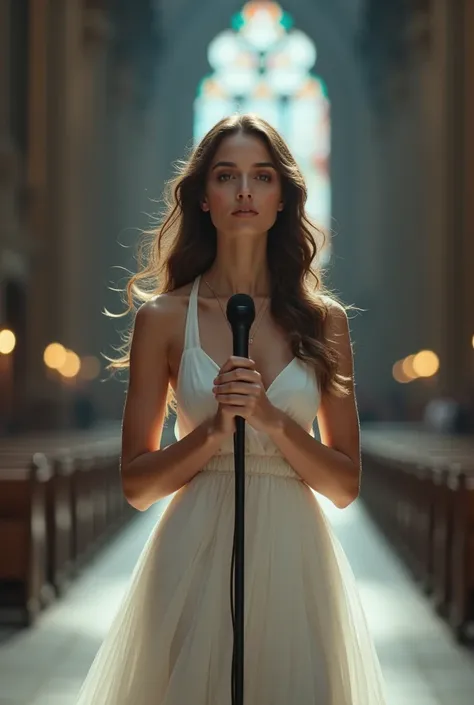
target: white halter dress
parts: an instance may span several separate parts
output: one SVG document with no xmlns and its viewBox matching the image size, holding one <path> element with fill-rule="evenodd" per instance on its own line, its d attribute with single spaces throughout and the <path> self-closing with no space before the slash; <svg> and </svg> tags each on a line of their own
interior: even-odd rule
<svg viewBox="0 0 474 705">
<path fill-rule="evenodd" d="M 353 574 L 314 493 L 299 478 L 267 436 L 246 426 L 245 705 L 385 705 L 382 675 L 363 612 Z M 141 554 L 122 605 L 81 689 L 78 705 L 231 705 L 232 628 L 230 602 L 231 564 L 234 522 L 234 485 L 232 439 L 191 481 L 174 495 Z M 212 388 L 218 365 L 202 350 L 198 332 L 198 278 L 189 299 L 183 352 L 177 388 L 177 438 L 182 438 L 216 411 Z M 313 372 L 296 358 L 286 366 L 266 391 L 271 401 L 310 432 L 321 395 Z"/>
</svg>

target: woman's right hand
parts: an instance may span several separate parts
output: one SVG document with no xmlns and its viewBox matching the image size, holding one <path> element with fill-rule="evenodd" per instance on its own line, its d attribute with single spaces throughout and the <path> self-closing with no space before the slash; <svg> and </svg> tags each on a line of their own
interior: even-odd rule
<svg viewBox="0 0 474 705">
<path fill-rule="evenodd" d="M 213 392 L 218 403 L 218 409 L 212 423 L 213 429 L 216 433 L 225 437 L 233 435 L 235 431 L 235 417 L 239 416 L 248 419 L 254 412 L 256 404 L 261 392 L 258 373 L 255 372 L 255 363 L 247 358 L 241 358 L 232 356 L 221 368 L 214 382 Z M 229 384 L 219 383 L 221 375 L 228 375 L 229 371 L 233 373 L 236 379 L 229 394 Z"/>
</svg>

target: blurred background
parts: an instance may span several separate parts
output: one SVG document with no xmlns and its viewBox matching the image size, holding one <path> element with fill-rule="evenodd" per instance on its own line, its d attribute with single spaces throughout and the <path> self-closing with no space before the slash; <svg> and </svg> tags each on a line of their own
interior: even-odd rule
<svg viewBox="0 0 474 705">
<path fill-rule="evenodd" d="M 213 0 L 0 0 L 0 636 L 0 705 L 67 705 L 73 698 L 117 606 L 142 545 L 166 503 L 140 516 L 124 503 L 119 484 L 120 424 L 127 378 L 111 378 L 104 365 L 132 320 L 106 318 L 103 311 L 122 312 L 120 292 L 134 263 L 140 236 L 158 210 L 164 185 L 174 166 L 218 119 L 237 110 L 259 113 L 283 133 L 308 180 L 308 211 L 330 234 L 322 256 L 328 285 L 346 302 L 362 308 L 351 320 L 363 441 L 364 472 L 361 498 L 344 513 L 326 507 L 356 573 L 387 679 L 391 705 L 472 705 L 474 662 L 471 642 L 474 602 L 474 145 L 474 7 L 470 0 L 292 0 L 286 2 Z M 173 440 L 170 424 L 164 441 Z"/>
</svg>

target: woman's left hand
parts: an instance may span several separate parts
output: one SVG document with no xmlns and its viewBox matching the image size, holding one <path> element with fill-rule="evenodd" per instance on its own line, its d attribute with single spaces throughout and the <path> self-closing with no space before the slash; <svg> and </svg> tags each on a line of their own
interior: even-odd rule
<svg viewBox="0 0 474 705">
<path fill-rule="evenodd" d="M 274 428 L 278 418 L 278 411 L 270 402 L 265 391 L 260 374 L 256 369 L 255 362 L 248 358 L 232 356 L 223 366 L 214 380 L 213 393 L 218 403 L 229 405 L 233 405 L 241 394 L 251 395 L 251 412 L 246 417 L 247 422 L 258 431 L 267 432 Z M 239 404 L 235 404 L 237 409 Z"/>
</svg>

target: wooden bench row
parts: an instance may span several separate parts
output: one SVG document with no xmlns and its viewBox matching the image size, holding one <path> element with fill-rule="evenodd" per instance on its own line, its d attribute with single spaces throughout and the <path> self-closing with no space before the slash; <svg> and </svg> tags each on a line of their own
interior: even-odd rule
<svg viewBox="0 0 474 705">
<path fill-rule="evenodd" d="M 119 473 L 120 437 L 112 435 L 103 437 L 71 434 L 71 436 L 41 436 L 8 441 L 4 439 L 0 444 L 0 622 L 20 621 L 24 624 L 31 624 L 42 609 L 60 595 L 89 559 L 135 512 L 126 502 L 122 492 Z"/>
<path fill-rule="evenodd" d="M 373 431 L 363 433 L 363 473 L 361 496 L 372 516 L 394 546 L 423 590 L 430 596 L 437 611 L 447 619 L 460 642 L 472 640 L 474 620 L 474 444 L 464 439 L 444 438 L 419 433 L 414 436 L 407 432 Z"/>
</svg>

